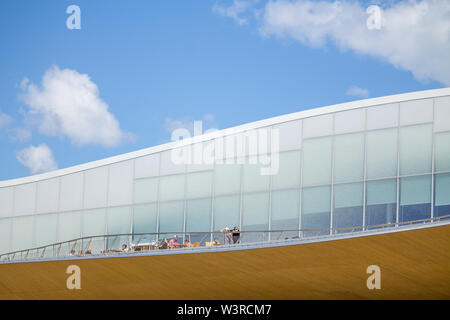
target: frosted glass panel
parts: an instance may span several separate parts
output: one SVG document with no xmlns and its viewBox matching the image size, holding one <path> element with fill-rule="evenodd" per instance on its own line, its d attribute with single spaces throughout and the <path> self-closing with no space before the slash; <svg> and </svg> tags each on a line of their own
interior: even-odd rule
<svg viewBox="0 0 450 320">
<path fill-rule="evenodd" d="M 34 224 L 34 216 L 29 216 L 27 217 L 17 217 L 13 219 L 12 236 L 12 242 L 11 251 L 17 251 L 32 248 L 33 246 Z"/>
<path fill-rule="evenodd" d="M 34 183 L 17 186 L 15 188 L 14 204 L 15 216 L 34 214 L 35 208 L 36 184 Z"/>
<path fill-rule="evenodd" d="M 78 173 L 71 174 L 61 177 L 60 211 L 72 211 L 81 210 L 83 205 L 83 171 Z"/>
<path fill-rule="evenodd" d="M 215 169 L 214 184 L 215 182 L 215 195 L 226 194 L 239 193 L 240 189 L 241 165 L 237 164 L 216 164 Z"/>
<path fill-rule="evenodd" d="M 169 232 L 174 233 L 179 233 L 184 231 L 184 201 L 178 201 L 174 202 L 162 203 L 160 205 L 159 228 L 159 233 L 165 233 Z M 167 234 L 167 237 L 172 237 L 172 234 Z"/>
<path fill-rule="evenodd" d="M 212 190 L 212 180 L 213 172 L 200 172 L 198 173 L 191 173 L 187 175 L 187 185 L 186 196 L 187 198 L 210 197 Z"/>
<path fill-rule="evenodd" d="M 185 175 L 176 175 L 172 176 L 160 177 L 160 200 L 163 201 L 167 200 L 180 199 L 184 198 L 185 182 Z"/>
<path fill-rule="evenodd" d="M 439 175 L 435 175 L 435 205 L 438 206 L 446 205 L 450 205 L 450 174 L 443 174 Z M 450 211 L 446 214 L 450 215 Z"/>
<path fill-rule="evenodd" d="M 367 129 L 370 130 L 376 129 L 389 128 L 398 126 L 399 107 L 397 103 L 393 104 L 389 104 L 367 108 Z"/>
<path fill-rule="evenodd" d="M 335 182 L 340 182 L 356 180 L 362 180 L 364 172 L 364 134 L 360 133 L 355 134 L 351 134 L 336 136 L 334 145 L 335 151 L 335 166 L 334 168 Z"/>
<path fill-rule="evenodd" d="M 159 172 L 159 153 L 155 154 L 153 154 L 135 159 L 135 178 L 143 178 L 147 177 L 158 176 Z"/>
<path fill-rule="evenodd" d="M 11 252 L 10 248 L 11 228 L 12 219 L 0 219 L 0 254 Z"/>
<path fill-rule="evenodd" d="M 400 205 L 410 205 L 426 203 L 430 203 L 431 191 L 431 176 L 419 176 L 417 177 L 409 177 L 401 179 L 400 190 Z"/>
<path fill-rule="evenodd" d="M 187 166 L 187 172 L 191 172 L 208 170 L 212 170 L 214 166 L 214 140 L 209 140 L 204 142 L 196 143 L 190 146 L 191 148 L 191 162 Z"/>
<path fill-rule="evenodd" d="M 42 181 L 37 184 L 37 213 L 49 213 L 58 211 L 59 191 L 59 179 L 51 179 Z"/>
<path fill-rule="evenodd" d="M 400 201 L 399 222 L 418 220 L 429 218 L 431 214 L 431 176 L 420 176 L 416 177 L 412 177 L 402 178 L 400 184 Z"/>
<path fill-rule="evenodd" d="M 158 178 L 149 178 L 147 179 L 140 179 L 135 181 L 134 190 L 134 203 L 156 202 L 158 195 Z"/>
<path fill-rule="evenodd" d="M 186 168 L 186 164 L 189 160 L 191 156 L 189 148 L 185 147 L 183 148 L 179 148 L 165 151 L 161 153 L 160 175 L 164 175 L 182 173 L 184 173 Z M 173 151 L 173 156 L 172 154 Z"/>
<path fill-rule="evenodd" d="M 131 207 L 118 207 L 116 208 L 109 208 L 107 211 L 107 226 L 108 234 L 126 234 L 131 232 Z"/>
<path fill-rule="evenodd" d="M 431 125 L 425 125 L 406 127 L 400 129 L 400 174 L 402 175 L 431 172 L 432 135 Z"/>
<path fill-rule="evenodd" d="M 299 208 L 300 190 L 285 190 L 283 191 L 277 191 L 272 193 L 272 197 L 271 230 L 285 230 L 289 229 L 292 230 L 299 229 Z M 284 235 L 298 235 L 298 231 L 293 233 L 284 233 Z"/>
<path fill-rule="evenodd" d="M 435 132 L 442 131 L 450 131 L 450 96 L 446 96 L 448 97 L 435 98 L 435 105 L 434 107 L 435 111 L 434 124 L 434 128 Z"/>
<path fill-rule="evenodd" d="M 334 186 L 334 200 L 333 223 L 333 228 L 343 228 L 345 229 L 335 231 L 337 233 L 354 231 L 351 229 L 346 229 L 346 228 L 357 227 L 361 227 L 363 224 L 363 183 L 354 183 L 352 184 L 342 184 Z"/>
<path fill-rule="evenodd" d="M 223 228 L 227 227 L 231 229 L 235 226 L 240 226 L 240 200 L 239 196 L 225 196 L 221 197 L 214 198 L 214 231 L 218 231 Z"/>
<path fill-rule="evenodd" d="M 383 204 L 396 203 L 396 197 L 397 193 L 396 180 L 392 179 L 388 180 L 384 180 L 372 181 L 367 182 L 367 187 L 366 191 L 367 195 L 367 205 L 376 205 Z"/>
<path fill-rule="evenodd" d="M 445 133 L 439 133 L 435 135 L 435 171 L 450 171 L 450 131 Z"/>
<path fill-rule="evenodd" d="M 330 228 L 330 219 L 331 197 L 331 188 L 327 186 L 328 187 L 321 187 L 307 188 L 303 189 L 302 202 L 301 229 L 315 229 Z M 324 231 L 317 231 L 303 232 L 303 236 L 311 236 L 329 234 L 329 230 Z"/>
<path fill-rule="evenodd" d="M 83 237 L 102 235 L 106 234 L 106 209 L 99 209 L 95 210 L 89 210 L 84 212 L 83 219 Z"/>
<path fill-rule="evenodd" d="M 85 208 L 96 208 L 105 207 L 107 204 L 107 194 L 108 172 L 108 168 L 109 167 L 106 166 L 86 171 L 85 172 L 85 183 L 84 185 L 85 189 L 84 200 L 85 204 Z"/>
<path fill-rule="evenodd" d="M 70 212 L 59 214 L 58 221 L 58 242 L 68 241 L 71 240 L 76 239 L 81 237 L 82 226 L 81 222 L 82 212 Z"/>
<path fill-rule="evenodd" d="M 433 122 L 433 99 L 425 99 L 421 100 L 414 100 L 400 103 L 400 125 L 408 125 L 429 122 Z"/>
<path fill-rule="evenodd" d="M 118 163 L 110 166 L 109 181 L 109 188 L 108 201 L 110 206 L 114 206 L 130 204 L 132 202 L 133 174 L 133 161 L 126 161 L 124 162 Z"/>
<path fill-rule="evenodd" d="M 279 130 L 279 151 L 283 151 L 294 150 L 300 149 L 302 145 L 302 123 L 299 119 L 295 121 L 292 121 L 276 125 L 272 127 Z"/>
<path fill-rule="evenodd" d="M 187 201 L 186 206 L 186 232 L 209 232 L 211 228 L 211 199 L 202 199 L 198 200 L 191 200 Z M 204 235 L 200 236 L 203 237 Z"/>
<path fill-rule="evenodd" d="M 269 189 L 270 181 L 270 175 L 261 175 L 261 168 L 264 168 L 265 166 L 260 164 L 257 157 L 249 157 L 245 159 L 245 163 L 243 166 L 243 188 L 244 192 L 258 191 L 267 190 Z"/>
<path fill-rule="evenodd" d="M 286 152 L 278 154 L 279 158 L 279 169 L 277 174 L 273 175 L 272 180 L 272 189 L 293 188 L 298 188 L 300 185 L 300 151 L 294 151 L 292 152 Z"/>
<path fill-rule="evenodd" d="M 335 113 L 335 124 L 334 126 L 335 134 L 349 133 L 351 132 L 364 131 L 365 127 L 365 109 L 357 109 L 341 112 Z"/>
<path fill-rule="evenodd" d="M 330 136 L 325 138 L 322 138 L 304 141 L 304 152 L 303 159 L 304 163 L 303 170 L 303 185 L 310 185 L 327 184 L 331 182 L 331 170 L 332 148 L 332 141 Z"/>
<path fill-rule="evenodd" d="M 256 194 L 243 195 L 243 219 L 243 230 L 268 230 L 269 206 L 269 193 L 260 193 Z"/>
<path fill-rule="evenodd" d="M 13 216 L 13 199 L 14 201 L 13 194 L 13 187 L 5 188 L 7 187 L 3 188 L 0 188 L 0 218 L 5 217 L 9 217 Z"/>
<path fill-rule="evenodd" d="M 134 207 L 133 220 L 133 233 L 157 233 L 157 204 L 150 204 L 148 205 L 138 205 Z M 151 240 L 158 238 L 155 236 L 149 236 L 148 238 L 153 239 Z M 139 236 L 135 238 L 139 239 Z"/>
<path fill-rule="evenodd" d="M 367 132 L 367 141 L 366 145 L 367 151 L 367 178 L 393 177 L 397 175 L 397 129 L 387 129 L 385 130 L 380 130 L 371 132 Z"/>
<path fill-rule="evenodd" d="M 51 214 L 47 215 L 37 215 L 35 219 L 36 226 L 35 229 L 35 236 L 36 240 L 35 245 L 37 247 L 53 244 L 57 242 L 57 214 Z"/>
<path fill-rule="evenodd" d="M 303 139 L 308 138 L 320 136 L 331 135 L 333 134 L 333 114 L 324 115 L 315 117 L 307 118 L 303 120 Z"/>
</svg>

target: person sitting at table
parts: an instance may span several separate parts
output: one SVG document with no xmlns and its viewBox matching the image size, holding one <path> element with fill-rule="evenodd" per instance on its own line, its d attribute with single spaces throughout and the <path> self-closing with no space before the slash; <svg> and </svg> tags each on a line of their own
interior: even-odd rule
<svg viewBox="0 0 450 320">
<path fill-rule="evenodd" d="M 191 244 L 189 240 L 187 238 L 185 241 L 185 247 L 189 248 L 190 246 L 191 248 Z"/>
<path fill-rule="evenodd" d="M 122 246 L 122 250 L 123 252 L 127 252 L 130 250 L 128 249 L 126 244 L 123 244 Z"/>
<path fill-rule="evenodd" d="M 221 244 L 218 239 L 217 237 L 215 238 L 214 239 L 213 245 L 215 246 L 216 245 L 221 245 Z"/>
<path fill-rule="evenodd" d="M 85 253 L 86 254 L 92 254 L 91 248 L 88 248 Z"/>
<path fill-rule="evenodd" d="M 73 248 L 70 252 L 70 256 L 74 256 L 76 253 L 74 249 Z"/>
<path fill-rule="evenodd" d="M 169 244 L 166 237 L 165 236 L 161 242 L 160 241 L 159 249 L 166 249 L 168 248 L 168 244 Z"/>
<path fill-rule="evenodd" d="M 178 245 L 178 237 L 179 236 L 175 235 L 174 236 L 169 242 L 169 248 L 172 249 L 177 247 Z"/>
</svg>

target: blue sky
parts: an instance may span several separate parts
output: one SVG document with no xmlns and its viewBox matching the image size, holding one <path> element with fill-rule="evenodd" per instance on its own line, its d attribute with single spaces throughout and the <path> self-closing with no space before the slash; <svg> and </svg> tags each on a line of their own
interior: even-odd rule
<svg viewBox="0 0 450 320">
<path fill-rule="evenodd" d="M 276 7 L 263 0 L 236 1 L 180 0 L 152 1 L 138 0 L 126 1 L 42 0 L 38 1 L 2 0 L 0 14 L 0 180 L 16 178 L 51 169 L 67 167 L 160 144 L 169 141 L 171 127 L 203 119 L 207 125 L 222 129 L 287 113 L 353 100 L 449 86 L 447 79 L 432 65 L 427 65 L 427 52 L 413 46 L 394 52 L 382 48 L 392 46 L 401 30 L 388 29 L 386 36 L 373 38 L 379 45 L 372 47 L 363 41 L 364 34 L 352 35 L 354 21 L 344 20 L 350 30 L 339 30 L 331 25 L 316 25 L 318 16 L 302 16 L 304 1 L 274 1 Z M 62 124 L 53 127 L 43 120 L 60 120 L 53 112 L 59 108 L 58 103 L 42 86 L 44 74 L 55 74 L 68 70 L 67 79 L 81 79 L 98 87 L 91 110 L 107 105 L 103 111 L 116 120 L 115 132 L 121 137 L 108 144 L 110 127 L 102 123 L 102 113 L 88 123 L 95 125 L 97 120 L 105 131 L 104 139 L 83 140 Z M 428 18 L 420 20 L 417 32 L 411 32 L 411 42 L 429 41 L 436 59 L 450 57 L 448 33 L 435 39 L 430 20 L 445 19 L 450 11 L 448 1 L 424 0 L 428 5 Z M 51 166 L 34 168 L 22 157 L 24 149 L 45 145 L 52 158 Z M 66 8 L 73 3 L 81 8 L 81 30 L 69 30 L 66 26 Z M 376 1 L 390 17 L 402 9 L 401 3 Z M 287 8 L 301 24 L 282 20 L 287 16 L 279 13 Z M 364 10 L 368 1 L 343 1 L 344 5 L 355 3 Z M 350 10 L 362 11 L 354 6 L 344 10 L 343 17 Z M 363 89 L 351 94 L 351 87 Z M 295 11 L 285 6 L 296 4 Z M 321 30 L 322 35 L 317 36 L 314 30 Z M 418 31 L 426 29 L 431 36 Z M 407 63 L 398 63 L 398 59 L 404 59 Z M 415 61 L 424 61 L 423 66 Z"/>
</svg>

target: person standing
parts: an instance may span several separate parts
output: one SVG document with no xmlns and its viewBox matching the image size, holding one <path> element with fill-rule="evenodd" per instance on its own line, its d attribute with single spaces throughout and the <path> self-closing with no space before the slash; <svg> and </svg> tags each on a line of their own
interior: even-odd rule
<svg viewBox="0 0 450 320">
<path fill-rule="evenodd" d="M 235 226 L 232 231 L 232 235 L 233 241 L 234 244 L 239 243 L 240 237 L 240 231 L 238 227 L 236 226 Z"/>
</svg>

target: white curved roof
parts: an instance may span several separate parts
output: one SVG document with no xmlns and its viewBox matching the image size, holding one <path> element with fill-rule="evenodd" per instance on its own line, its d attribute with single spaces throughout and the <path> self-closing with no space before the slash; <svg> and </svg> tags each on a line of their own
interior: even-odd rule
<svg viewBox="0 0 450 320">
<path fill-rule="evenodd" d="M 307 118 L 320 115 L 373 106 L 400 102 L 404 101 L 431 98 L 450 95 L 450 88 L 437 89 L 400 94 L 360 100 L 354 101 L 323 107 L 311 109 L 270 118 L 202 135 L 179 141 L 164 144 L 120 155 L 79 165 L 32 176 L 9 180 L 0 181 L 0 188 L 39 181 L 66 175 L 119 162 L 128 160 L 195 143 L 229 135 L 240 133 L 245 131 L 269 126 L 289 121 Z"/>
</svg>

